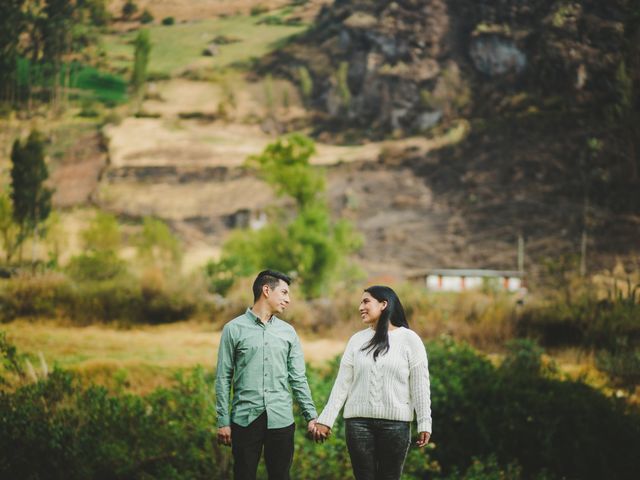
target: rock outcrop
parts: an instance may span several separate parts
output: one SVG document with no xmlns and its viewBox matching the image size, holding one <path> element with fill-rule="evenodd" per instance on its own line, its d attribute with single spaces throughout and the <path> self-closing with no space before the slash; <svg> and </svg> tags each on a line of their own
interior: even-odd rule
<svg viewBox="0 0 640 480">
<path fill-rule="evenodd" d="M 540 92 L 545 96 L 561 95 L 579 104 L 601 103 L 612 95 L 616 68 L 622 62 L 625 43 L 625 16 L 629 7 L 621 0 L 611 2 L 543 0 L 338 0 L 321 11 L 314 26 L 307 34 L 277 53 L 269 61 L 269 68 L 278 67 L 282 73 L 295 80 L 308 75 L 312 80 L 312 92 L 307 92 L 309 106 L 326 113 L 336 129 L 354 125 L 371 136 L 384 136 L 390 133 L 413 133 L 428 129 L 440 122 L 468 114 L 485 102 L 494 103 L 494 95 L 526 90 Z"/>
</svg>

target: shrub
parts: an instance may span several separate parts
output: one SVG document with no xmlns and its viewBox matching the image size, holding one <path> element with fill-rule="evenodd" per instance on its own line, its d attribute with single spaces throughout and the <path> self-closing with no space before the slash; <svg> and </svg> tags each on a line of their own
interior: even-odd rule
<svg viewBox="0 0 640 480">
<path fill-rule="evenodd" d="M 539 359 L 540 349 L 530 342 L 514 344 L 502 365 L 497 367 L 466 345 L 446 338 L 427 344 L 432 378 L 433 441 L 430 449 L 410 448 L 405 468 L 405 477 L 479 480 L 500 479 L 604 478 L 633 479 L 640 467 L 640 459 L 633 453 L 640 440 L 640 419 L 636 410 L 579 382 L 562 380 Z M 216 445 L 213 376 L 199 367 L 176 377 L 176 385 L 141 396 L 121 392 L 111 393 L 103 387 L 82 384 L 74 374 L 59 369 L 35 383 L 0 386 L 0 478 L 164 478 L 179 479 L 230 478 L 230 449 Z M 342 416 L 337 420 L 332 437 L 320 446 L 305 439 L 306 424 L 295 405 L 296 437 L 292 477 L 299 479 L 352 479 L 350 462 L 345 443 Z M 309 383 L 317 406 L 326 404 L 339 365 L 337 358 L 322 370 L 308 368 Z M 20 355 L 0 334 L 0 353 L 20 371 Z"/>
<path fill-rule="evenodd" d="M 100 112 L 97 106 L 97 103 L 92 99 L 86 97 L 82 99 L 80 112 L 77 114 L 81 117 L 88 118 L 94 118 L 99 116 Z"/>
<path fill-rule="evenodd" d="M 69 372 L 56 370 L 45 380 L 19 388 L 15 393 L 0 392 L 0 449 L 2 457 L 0 464 L 0 477 L 5 478 L 39 478 L 56 479 L 161 478 L 184 479 L 211 478 L 230 478 L 229 462 L 230 451 L 216 445 L 213 427 L 215 420 L 210 376 L 201 369 L 195 369 L 190 375 L 178 377 L 176 386 L 170 389 L 159 389 L 145 397 L 128 394 L 112 395 L 103 387 L 81 385 L 78 379 Z"/>
<path fill-rule="evenodd" d="M 145 8 L 142 13 L 140 17 L 140 22 L 143 24 L 147 24 L 153 22 L 154 18 L 150 11 L 146 8 Z"/>
<path fill-rule="evenodd" d="M 138 7 L 136 3 L 132 0 L 126 0 L 122 8 L 122 17 L 125 19 L 131 19 L 136 12 L 137 14 L 138 8 Z"/>
<path fill-rule="evenodd" d="M 521 466 L 526 477 L 547 472 L 554 477 L 590 479 L 603 478 L 633 478 L 639 462 L 629 451 L 629 446 L 640 440 L 640 419 L 638 412 L 582 383 L 556 378 L 553 368 L 543 363 L 539 356 L 540 351 L 532 343 L 514 344 L 500 367 L 495 367 L 468 347 L 446 340 L 429 344 L 428 348 L 432 375 L 432 406 L 435 416 L 433 441 L 436 445 L 433 455 L 447 474 L 454 468 L 467 469 L 471 458 L 494 455 L 504 465 L 515 462 Z"/>
<path fill-rule="evenodd" d="M 609 299 L 605 300 L 599 300 L 590 296 L 585 296 L 569 304 L 553 304 L 539 308 L 534 307 L 526 311 L 519 321 L 519 325 L 522 333 L 538 336 L 545 345 L 583 345 L 587 347 L 609 349 L 616 348 L 616 338 L 628 338 L 636 342 L 640 339 L 640 304 Z"/>
<path fill-rule="evenodd" d="M 61 304 L 68 303 L 73 296 L 73 289 L 71 283 L 63 275 L 53 273 L 44 275 L 38 275 L 22 274 L 4 283 L 4 287 L 0 291 L 0 320 L 9 321 L 17 317 L 26 316 L 56 316 Z"/>
<path fill-rule="evenodd" d="M 125 262 L 117 257 L 114 252 L 106 251 L 93 252 L 77 255 L 71 259 L 66 269 L 71 278 L 79 282 L 92 281 L 99 281 L 110 280 L 123 275 L 127 274 L 127 267 Z"/>
<path fill-rule="evenodd" d="M 300 66 L 297 70 L 300 84 L 300 88 L 302 92 L 303 97 L 306 101 L 310 101 L 313 91 L 313 80 L 310 74 L 308 69 L 304 66 Z"/>
<path fill-rule="evenodd" d="M 253 16 L 258 16 L 263 14 L 269 11 L 268 7 L 262 4 L 258 4 L 258 5 L 253 6 L 250 11 L 250 15 Z"/>
<path fill-rule="evenodd" d="M 161 23 L 165 26 L 170 26 L 175 24 L 175 18 L 171 16 L 170 16 L 162 19 Z"/>
</svg>

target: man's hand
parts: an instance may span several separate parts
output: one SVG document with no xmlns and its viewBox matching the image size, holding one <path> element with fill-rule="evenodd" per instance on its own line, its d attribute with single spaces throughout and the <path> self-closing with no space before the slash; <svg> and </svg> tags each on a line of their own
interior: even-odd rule
<svg viewBox="0 0 640 480">
<path fill-rule="evenodd" d="M 231 444 L 231 428 L 230 426 L 226 426 L 224 427 L 220 427 L 219 426 L 217 435 L 218 443 L 224 445 L 230 446 Z"/>
<path fill-rule="evenodd" d="M 317 420 L 315 419 L 313 419 L 308 422 L 308 429 L 307 434 L 308 438 L 313 439 L 315 438 L 315 428 Z"/>
<path fill-rule="evenodd" d="M 429 442 L 430 436 L 430 432 L 420 432 L 417 439 L 416 444 L 419 447 L 424 447 Z"/>
<path fill-rule="evenodd" d="M 316 423 L 315 425 L 314 440 L 319 443 L 323 443 L 330 435 L 331 433 L 331 429 L 327 426 L 322 424 Z"/>
</svg>

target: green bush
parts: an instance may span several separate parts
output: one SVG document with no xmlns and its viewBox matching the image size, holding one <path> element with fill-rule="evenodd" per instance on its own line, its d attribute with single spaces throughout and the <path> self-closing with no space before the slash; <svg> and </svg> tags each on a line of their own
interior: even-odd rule
<svg viewBox="0 0 640 480">
<path fill-rule="evenodd" d="M 629 285 L 626 294 L 616 288 L 606 299 L 600 299 L 588 291 L 577 298 L 568 300 L 557 300 L 542 306 L 533 306 L 525 310 L 518 320 L 518 334 L 537 337 L 543 344 L 551 346 L 583 346 L 599 349 L 616 349 L 619 338 L 624 338 L 636 346 L 640 340 L 640 286 Z"/>
<path fill-rule="evenodd" d="M 263 14 L 269 11 L 268 7 L 262 4 L 258 4 L 258 5 L 253 6 L 250 11 L 250 15 L 253 16 L 258 16 Z"/>
<path fill-rule="evenodd" d="M 165 26 L 170 26 L 175 24 L 175 18 L 171 16 L 170 16 L 162 19 L 161 23 Z"/>
<path fill-rule="evenodd" d="M 143 24 L 147 24 L 153 22 L 154 18 L 150 11 L 146 8 L 145 8 L 142 13 L 140 17 L 140 22 Z"/>
<path fill-rule="evenodd" d="M 529 341 L 513 344 L 505 361 L 498 368 L 467 346 L 445 339 L 428 344 L 432 382 L 432 405 L 434 424 L 431 449 L 410 448 L 404 478 L 434 478 L 478 480 L 501 479 L 607 478 L 634 479 L 640 467 L 640 458 L 633 453 L 640 440 L 640 419 L 637 411 L 579 382 L 563 380 L 539 359 L 540 349 Z M 102 387 L 82 384 L 73 374 L 56 369 L 49 377 L 34 383 L 7 389 L 0 384 L 0 478 L 95 479 L 119 478 L 230 479 L 230 449 L 216 445 L 213 376 L 196 367 L 190 374 L 177 377 L 174 387 L 158 389 L 143 397 L 125 393 L 111 393 Z M 330 440 L 318 446 L 305 438 L 306 424 L 296 408 L 296 447 L 291 477 L 304 480 L 353 478 L 345 442 L 343 420 L 339 417 Z M 326 403 L 339 366 L 337 358 L 325 370 L 308 369 L 309 384 L 319 409 Z M 0 334 L 0 351 L 5 365 L 11 357 L 11 370 L 20 370 L 20 355 Z"/>
<path fill-rule="evenodd" d="M 132 0 L 126 0 L 126 1 L 122 8 L 122 17 L 127 20 L 131 18 L 134 14 L 138 12 L 138 5 Z"/>
<path fill-rule="evenodd" d="M 637 410 L 632 410 L 622 402 L 608 397 L 583 383 L 559 379 L 553 368 L 541 362 L 539 349 L 529 342 L 514 344 L 501 366 L 496 367 L 466 346 L 447 341 L 430 344 L 428 348 L 432 375 L 432 407 L 434 414 L 434 433 L 432 438 L 436 445 L 433 456 L 447 474 L 455 468 L 465 470 L 470 467 L 469 460 L 474 457 L 486 458 L 494 454 L 502 466 L 514 463 L 521 465 L 525 478 L 543 473 L 558 478 L 598 479 L 603 478 L 633 478 L 640 462 L 630 451 L 630 446 L 640 441 L 640 419 Z"/>
<path fill-rule="evenodd" d="M 0 478 L 87 479 L 142 478 L 188 479 L 207 478 L 230 478 L 229 459 L 230 452 L 215 445 L 215 416 L 210 376 L 200 369 L 196 369 L 188 376 L 178 378 L 176 387 L 169 389 L 159 389 L 145 397 L 128 394 L 112 395 L 104 388 L 95 386 L 83 387 L 75 376 L 68 372 L 56 370 L 45 380 L 19 388 L 14 393 L 0 392 Z"/>
<path fill-rule="evenodd" d="M 0 321 L 10 321 L 17 317 L 55 316 L 59 313 L 60 305 L 71 303 L 73 296 L 73 284 L 64 276 L 59 274 L 37 275 L 30 275 L 24 274 L 2 283 L 0 290 Z"/>
<path fill-rule="evenodd" d="M 98 256 L 85 255 L 75 258 L 87 263 L 74 262 L 70 268 L 79 271 L 76 282 L 60 274 L 52 274 L 29 276 L 25 275 L 5 282 L 0 290 L 0 321 L 7 322 L 19 317 L 66 318 L 77 324 L 84 325 L 96 322 L 101 323 L 113 322 L 127 324 L 143 323 L 156 324 L 187 320 L 199 309 L 199 303 L 190 292 L 176 288 L 144 285 L 134 277 L 121 271 L 105 276 L 91 275 L 87 272 L 100 272 L 99 267 L 103 264 L 107 269 L 114 266 L 107 263 L 92 263 Z"/>
<path fill-rule="evenodd" d="M 117 257 L 116 253 L 109 251 L 94 251 L 96 252 L 81 254 L 76 256 L 71 259 L 66 269 L 71 278 L 79 282 L 92 281 L 100 281 L 109 280 L 127 274 L 127 267 L 125 262 Z"/>
</svg>

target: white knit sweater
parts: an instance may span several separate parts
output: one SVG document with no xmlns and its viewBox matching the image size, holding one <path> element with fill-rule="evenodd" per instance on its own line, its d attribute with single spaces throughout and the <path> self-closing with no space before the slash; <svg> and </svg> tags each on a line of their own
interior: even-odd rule
<svg viewBox="0 0 640 480">
<path fill-rule="evenodd" d="M 318 418 L 318 423 L 332 427 L 344 404 L 344 418 L 364 417 L 403 421 L 412 421 L 416 411 L 418 432 L 431 432 L 432 428 L 430 401 L 430 385 L 426 350 L 419 336 L 413 331 L 403 327 L 388 331 L 390 348 L 386 354 L 378 356 L 374 363 L 372 352 L 363 352 L 362 347 L 373 337 L 374 329 L 368 328 L 353 335 L 349 341 L 342 358 L 338 374 L 327 404 Z"/>
</svg>

